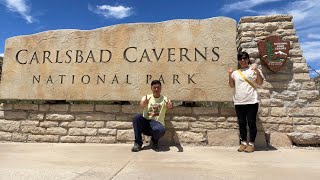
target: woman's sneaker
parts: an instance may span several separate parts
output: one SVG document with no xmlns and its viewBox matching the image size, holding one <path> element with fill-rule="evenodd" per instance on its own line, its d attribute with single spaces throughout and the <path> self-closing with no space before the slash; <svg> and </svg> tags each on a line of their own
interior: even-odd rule
<svg viewBox="0 0 320 180">
<path fill-rule="evenodd" d="M 240 145 L 238 149 L 239 153 L 240 152 L 246 151 L 245 150 L 247 147 L 247 145 L 241 144 Z"/>
<path fill-rule="evenodd" d="M 254 146 L 250 145 L 248 145 L 245 149 L 244 151 L 248 153 L 254 152 L 255 148 L 254 150 Z"/>
</svg>

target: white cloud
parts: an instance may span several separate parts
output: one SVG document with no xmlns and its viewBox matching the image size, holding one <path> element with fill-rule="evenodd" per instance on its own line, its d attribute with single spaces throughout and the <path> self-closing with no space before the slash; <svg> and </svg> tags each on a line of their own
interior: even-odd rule
<svg viewBox="0 0 320 180">
<path fill-rule="evenodd" d="M 258 6 L 262 4 L 273 2 L 281 1 L 283 0 L 245 0 L 243 1 L 238 1 L 233 3 L 227 4 L 224 5 L 221 10 L 225 12 L 229 12 L 237 10 L 245 11 L 249 12 L 247 11 L 251 12 L 251 8 Z"/>
<path fill-rule="evenodd" d="M 0 53 L 0 57 L 4 57 L 4 53 Z"/>
<path fill-rule="evenodd" d="M 27 5 L 26 0 L 4 0 L 4 2 L 6 6 L 9 10 L 13 12 L 18 13 L 28 22 L 26 23 L 32 23 L 34 22 L 34 18 L 29 14 L 31 9 L 29 5 Z"/>
<path fill-rule="evenodd" d="M 130 16 L 131 14 L 132 16 L 132 8 L 130 7 L 126 7 L 121 5 L 117 6 L 104 5 L 98 6 L 93 7 L 89 5 L 88 8 L 91 11 L 97 14 L 103 15 L 104 17 L 108 19 L 111 18 L 122 19 Z"/>
<path fill-rule="evenodd" d="M 315 77 L 320 76 L 319 73 L 320 75 L 320 69 L 318 70 L 316 70 L 316 72 L 312 70 L 308 71 L 310 72 L 310 76 L 311 78 Z"/>
<path fill-rule="evenodd" d="M 319 54 L 320 48 L 320 41 L 309 41 L 301 43 L 301 46 L 303 50 L 303 54 L 305 58 L 306 58 L 309 63 L 311 62 L 320 61 L 320 52 Z"/>
<path fill-rule="evenodd" d="M 320 39 L 320 34 L 316 34 L 310 33 L 312 34 L 308 34 L 307 37 L 311 39 Z"/>
</svg>

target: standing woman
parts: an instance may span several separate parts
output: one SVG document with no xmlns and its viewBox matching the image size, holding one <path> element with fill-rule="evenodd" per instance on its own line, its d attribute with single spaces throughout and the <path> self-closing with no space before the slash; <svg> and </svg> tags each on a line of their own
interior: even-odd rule
<svg viewBox="0 0 320 180">
<path fill-rule="evenodd" d="M 259 95 L 256 88 L 257 85 L 263 85 L 264 77 L 260 69 L 258 69 L 256 64 L 251 64 L 248 52 L 241 52 L 237 55 L 238 63 L 238 70 L 233 71 L 231 67 L 228 71 L 229 75 L 229 84 L 231 88 L 235 88 L 233 99 L 238 120 L 239 125 L 240 137 L 240 146 L 238 149 L 239 152 L 254 152 L 254 144 L 257 132 L 256 119 L 257 114 L 260 100 Z M 247 125 L 248 123 L 250 139 L 247 141 Z"/>
</svg>

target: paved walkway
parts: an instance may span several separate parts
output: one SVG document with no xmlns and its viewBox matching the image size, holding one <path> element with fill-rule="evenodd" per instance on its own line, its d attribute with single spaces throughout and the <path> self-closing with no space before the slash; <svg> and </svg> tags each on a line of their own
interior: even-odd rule
<svg viewBox="0 0 320 180">
<path fill-rule="evenodd" d="M 0 179 L 7 180 L 14 179 L 29 180 L 60 180 L 81 179 L 85 180 L 94 179 L 111 179 L 115 180 L 128 179 L 132 180 L 139 179 L 165 180 L 169 179 L 180 180 L 193 179 L 197 180 L 206 179 L 236 179 L 251 180 L 264 179 L 269 180 L 286 179 L 293 180 L 295 179 L 320 180 L 320 148 L 301 148 L 270 150 L 269 151 L 263 150 L 252 153 L 242 153 L 236 152 L 236 147 L 182 147 L 178 148 L 173 146 L 158 152 L 151 149 L 147 149 L 137 153 L 130 152 L 131 145 L 121 144 L 110 145 L 100 144 L 45 144 L 41 143 L 37 144 L 27 143 L 0 143 Z"/>
</svg>

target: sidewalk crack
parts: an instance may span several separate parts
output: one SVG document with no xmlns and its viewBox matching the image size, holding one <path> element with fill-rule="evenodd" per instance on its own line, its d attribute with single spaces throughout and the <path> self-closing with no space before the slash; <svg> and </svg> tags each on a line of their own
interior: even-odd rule
<svg viewBox="0 0 320 180">
<path fill-rule="evenodd" d="M 136 154 L 128 160 L 114 175 L 110 178 L 108 179 L 110 180 L 114 179 L 130 162 L 132 162 L 130 161 L 138 155 Z"/>
</svg>

